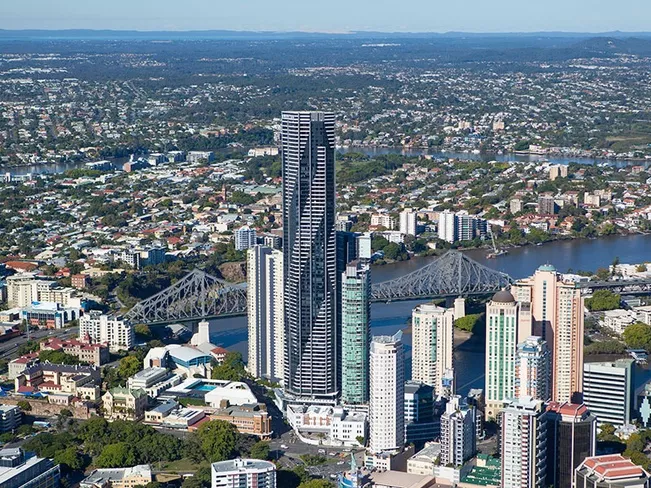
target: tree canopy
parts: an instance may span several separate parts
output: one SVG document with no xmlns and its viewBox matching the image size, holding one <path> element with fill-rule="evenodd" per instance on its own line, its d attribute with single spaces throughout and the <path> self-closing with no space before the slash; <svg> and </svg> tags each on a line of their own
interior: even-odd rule
<svg viewBox="0 0 651 488">
<path fill-rule="evenodd" d="M 622 335 L 623 339 L 630 348 L 639 349 L 643 349 L 647 351 L 651 351 L 651 326 L 640 322 L 638 322 L 627 326 Z"/>
<path fill-rule="evenodd" d="M 593 296 L 585 300 L 585 304 L 588 309 L 592 311 L 602 311 L 613 310 L 619 308 L 621 301 L 621 296 L 612 292 L 609 290 L 598 290 L 593 293 Z"/>
</svg>

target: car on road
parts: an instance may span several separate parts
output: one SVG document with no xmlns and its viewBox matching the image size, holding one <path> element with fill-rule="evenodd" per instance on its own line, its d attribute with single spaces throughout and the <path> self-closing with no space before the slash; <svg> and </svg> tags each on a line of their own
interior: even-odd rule
<svg viewBox="0 0 651 488">
<path fill-rule="evenodd" d="M 281 449 L 288 449 L 288 446 L 284 444 L 282 444 L 280 445 Z"/>
<path fill-rule="evenodd" d="M 319 449 L 318 452 L 318 454 L 324 454 L 326 453 L 325 449 Z"/>
</svg>

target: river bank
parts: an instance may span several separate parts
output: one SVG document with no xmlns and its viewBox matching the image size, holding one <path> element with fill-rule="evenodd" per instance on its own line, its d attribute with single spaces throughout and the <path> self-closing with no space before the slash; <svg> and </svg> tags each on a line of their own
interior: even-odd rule
<svg viewBox="0 0 651 488">
<path fill-rule="evenodd" d="M 619 257 L 621 263 L 632 263 L 651 262 L 651 234 L 630 234 L 628 235 L 613 235 L 590 239 L 575 239 L 551 241 L 540 246 L 532 245 L 510 248 L 509 253 L 489 260 L 487 249 L 460 250 L 474 260 L 489 267 L 508 274 L 516 280 L 529 276 L 542 264 L 552 264 L 561 272 L 585 270 L 592 271 L 609 266 L 615 257 Z M 414 257 L 410 260 L 372 267 L 372 279 L 374 283 L 390 280 L 407 274 L 431 263 L 439 256 Z"/>
<path fill-rule="evenodd" d="M 491 153 L 479 153 L 449 150 L 444 151 L 428 148 L 418 148 L 397 146 L 340 146 L 336 150 L 341 153 L 359 152 L 371 156 L 375 156 L 387 154 L 401 154 L 407 156 L 430 156 L 434 158 L 481 161 L 514 162 L 547 162 L 566 165 L 573 163 L 589 165 L 605 164 L 620 167 L 632 164 L 646 164 L 651 165 L 651 159 L 590 156 L 573 156 L 562 153 L 556 153 L 540 154 L 519 152 Z M 0 173 L 9 173 L 15 176 L 19 176 L 27 174 L 60 173 L 70 169 L 82 168 L 89 162 L 97 161 L 99 158 L 89 160 L 62 162 L 45 162 L 24 164 L 0 165 Z M 121 164 L 129 158 L 105 158 L 115 164 Z"/>
<path fill-rule="evenodd" d="M 519 152 L 491 152 L 479 153 L 462 151 L 407 147 L 399 146 L 343 146 L 336 148 L 339 153 L 361 153 L 371 156 L 390 154 L 400 154 L 406 156 L 429 156 L 434 158 L 468 160 L 488 162 L 492 161 L 503 162 L 548 162 L 554 164 L 568 165 L 572 163 L 590 165 L 606 164 L 621 167 L 633 164 L 651 164 L 651 158 L 607 157 L 596 155 L 588 155 L 576 156 L 558 152 L 543 154 Z"/>
</svg>

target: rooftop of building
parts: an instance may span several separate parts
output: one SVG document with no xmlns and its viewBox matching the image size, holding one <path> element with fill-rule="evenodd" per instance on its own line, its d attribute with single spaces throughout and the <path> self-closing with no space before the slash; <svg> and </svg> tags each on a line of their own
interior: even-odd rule
<svg viewBox="0 0 651 488">
<path fill-rule="evenodd" d="M 575 404 L 566 402 L 564 403 L 550 402 L 547 407 L 547 410 L 561 415 L 565 419 L 569 420 L 574 419 L 582 419 L 588 416 L 590 412 L 585 404 Z"/>
<path fill-rule="evenodd" d="M 422 383 L 414 381 L 406 381 L 404 388 L 405 394 L 415 394 L 419 392 L 426 392 L 433 393 L 433 387 L 429 385 Z"/>
<path fill-rule="evenodd" d="M 185 362 L 189 362 L 196 359 L 203 358 L 207 356 L 207 354 L 198 349 L 189 346 L 181 345 L 169 345 L 165 348 L 172 357 Z"/>
<path fill-rule="evenodd" d="M 137 380 L 145 380 L 151 379 L 163 374 L 167 373 L 168 369 L 161 367 L 150 367 L 152 368 L 147 368 L 140 371 L 135 374 L 130 378 Z"/>
<path fill-rule="evenodd" d="M 389 470 L 382 472 L 373 472 L 370 476 L 374 484 L 394 488 L 419 488 L 435 486 L 435 478 L 432 476 L 413 474 L 397 471 Z"/>
<path fill-rule="evenodd" d="M 507 406 L 505 411 L 514 410 L 537 410 L 541 408 L 543 404 L 543 402 L 528 396 L 523 396 L 512 400 Z"/>
<path fill-rule="evenodd" d="M 268 461 L 253 459 L 236 459 L 213 463 L 212 462 L 211 468 L 214 473 L 225 473 L 234 471 L 243 472 L 250 470 L 275 470 L 275 465 Z"/>
<path fill-rule="evenodd" d="M 136 399 L 143 396 L 147 396 L 147 394 L 144 390 L 140 389 L 130 389 L 123 387 L 116 387 L 111 389 L 106 393 L 110 393 L 113 396 L 126 396 L 133 395 Z"/>
<path fill-rule="evenodd" d="M 163 415 L 167 414 L 173 410 L 178 407 L 179 404 L 175 401 L 171 400 L 168 400 L 163 403 L 150 410 L 150 412 L 154 412 L 163 414 Z"/>
<path fill-rule="evenodd" d="M 20 472 L 27 472 L 32 470 L 38 463 L 45 462 L 52 467 L 54 466 L 52 462 L 43 458 L 37 457 L 34 453 L 24 452 L 19 448 L 6 448 L 1 450 L 0 451 L 0 458 L 4 461 L 11 461 L 14 467 L 0 467 L 0 486 L 4 486 L 6 484 Z"/>
<path fill-rule="evenodd" d="M 551 264 L 547 263 L 542 265 L 538 268 L 538 271 L 549 272 L 555 272 L 558 270 Z"/>
<path fill-rule="evenodd" d="M 631 479 L 639 480 L 641 478 L 645 479 L 650 476 L 643 468 L 635 464 L 629 459 L 619 454 L 599 456 L 586 458 L 577 470 L 582 471 L 587 471 L 587 475 L 596 477 L 607 480 L 617 480 L 621 482 L 622 480 Z"/>
<path fill-rule="evenodd" d="M 82 481 L 82 484 L 91 484 L 101 486 L 105 485 L 108 482 L 119 481 L 125 478 L 135 476 L 148 478 L 152 477 L 151 469 L 150 465 L 138 465 L 133 467 L 102 469 L 98 469 L 94 471 Z"/>
<path fill-rule="evenodd" d="M 22 373 L 26 375 L 32 375 L 39 371 L 47 371 L 60 373 L 79 374 L 98 374 L 99 370 L 96 366 L 78 365 L 55 364 L 47 362 L 39 362 L 39 363 L 29 367 Z"/>
<path fill-rule="evenodd" d="M 495 294 L 492 298 L 492 302 L 499 303 L 515 303 L 515 299 L 513 295 L 507 290 L 501 290 Z"/>
<path fill-rule="evenodd" d="M 440 456 L 442 448 L 441 444 L 437 442 L 428 442 L 424 448 L 414 454 L 410 459 L 419 460 L 424 460 L 432 462 L 436 460 Z"/>
</svg>

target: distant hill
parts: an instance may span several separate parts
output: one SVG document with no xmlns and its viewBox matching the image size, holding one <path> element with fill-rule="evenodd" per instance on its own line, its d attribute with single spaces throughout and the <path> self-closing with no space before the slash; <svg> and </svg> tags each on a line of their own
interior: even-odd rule
<svg viewBox="0 0 651 488">
<path fill-rule="evenodd" d="M 575 48 L 598 53 L 609 54 L 651 55 L 651 38 L 648 37 L 644 38 L 640 36 L 618 38 L 616 37 L 606 36 L 604 37 L 592 37 L 575 44 Z"/>
</svg>

